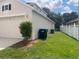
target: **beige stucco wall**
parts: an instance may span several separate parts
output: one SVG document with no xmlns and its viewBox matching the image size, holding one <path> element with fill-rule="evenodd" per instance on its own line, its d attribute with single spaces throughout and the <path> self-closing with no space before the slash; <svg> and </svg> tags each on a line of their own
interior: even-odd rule
<svg viewBox="0 0 79 59">
<path fill-rule="evenodd" d="M 10 17 L 0 18 L 0 37 L 11 38 L 21 38 L 22 37 L 20 33 L 19 27 L 21 22 L 26 21 L 25 18 L 25 16 L 17 16 L 15 17 Z"/>
<path fill-rule="evenodd" d="M 26 21 L 31 21 L 32 17 L 32 9 L 28 6 L 22 4 L 16 0 L 5 0 L 1 2 L 0 3 L 1 8 L 2 6 L 2 5 L 9 4 L 11 4 L 12 8 L 11 7 L 11 11 L 3 11 L 2 13 L 2 8 L 0 11 L 0 37 L 13 38 L 21 38 L 22 37 L 20 33 L 19 27 L 21 22 Z"/>
<path fill-rule="evenodd" d="M 12 10 L 10 11 L 3 11 L 3 13 L 0 9 L 0 17 L 13 16 L 18 15 L 22 15 L 22 14 L 26 15 L 26 18 L 27 16 L 30 21 L 32 17 L 32 10 L 30 6 L 24 5 L 21 3 L 17 1 L 19 0 L 2 0 L 4 1 L 0 2 L 0 7 L 2 7 L 2 5 L 11 4 Z"/>
<path fill-rule="evenodd" d="M 32 37 L 33 39 L 38 37 L 38 33 L 39 29 L 48 29 L 49 33 L 50 31 L 50 29 L 54 29 L 54 23 L 53 23 L 44 17 L 37 13 L 33 11 L 32 22 L 33 30 Z"/>
</svg>

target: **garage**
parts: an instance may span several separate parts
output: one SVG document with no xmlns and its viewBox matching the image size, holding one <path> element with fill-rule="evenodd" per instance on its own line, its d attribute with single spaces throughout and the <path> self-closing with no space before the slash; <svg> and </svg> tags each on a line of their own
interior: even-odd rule
<svg viewBox="0 0 79 59">
<path fill-rule="evenodd" d="M 54 29 L 54 24 L 51 23 L 54 23 L 47 18 L 35 11 L 33 11 L 32 14 L 33 14 L 32 19 L 33 32 L 32 36 L 33 40 L 34 38 L 38 38 L 38 33 L 39 29 L 48 29 L 48 33 L 50 33 L 50 30 L 53 29 Z"/>
<path fill-rule="evenodd" d="M 25 17 L 23 16 L 14 16 L 10 17 L 1 17 L 0 20 L 0 38 L 21 38 L 22 37 L 20 33 L 19 26 L 21 22 L 25 21 Z"/>
</svg>

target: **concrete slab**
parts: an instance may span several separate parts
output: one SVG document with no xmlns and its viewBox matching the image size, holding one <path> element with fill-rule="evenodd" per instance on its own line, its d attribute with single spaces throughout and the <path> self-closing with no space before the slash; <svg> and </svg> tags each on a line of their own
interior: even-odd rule
<svg viewBox="0 0 79 59">
<path fill-rule="evenodd" d="M 14 44 L 23 40 L 24 39 L 14 39 L 4 38 L 0 38 L 0 50 L 2 50 Z"/>
</svg>

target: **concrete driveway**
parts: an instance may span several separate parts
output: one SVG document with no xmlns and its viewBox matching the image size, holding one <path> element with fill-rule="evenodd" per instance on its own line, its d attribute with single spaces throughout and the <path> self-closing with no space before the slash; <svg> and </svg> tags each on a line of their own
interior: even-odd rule
<svg viewBox="0 0 79 59">
<path fill-rule="evenodd" d="M 0 38 L 0 50 L 2 50 L 18 42 L 22 41 L 22 39 L 14 39 L 4 38 Z"/>
</svg>

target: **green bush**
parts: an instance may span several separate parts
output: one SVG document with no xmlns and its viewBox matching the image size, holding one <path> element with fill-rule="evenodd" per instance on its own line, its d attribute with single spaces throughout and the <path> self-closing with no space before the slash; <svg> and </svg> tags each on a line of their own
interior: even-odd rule
<svg viewBox="0 0 79 59">
<path fill-rule="evenodd" d="M 19 29 L 20 27 L 20 31 L 22 35 L 23 38 L 24 36 L 24 39 L 28 39 L 31 38 L 32 32 L 32 23 L 27 21 L 25 22 L 23 22 L 21 23 Z"/>
</svg>

